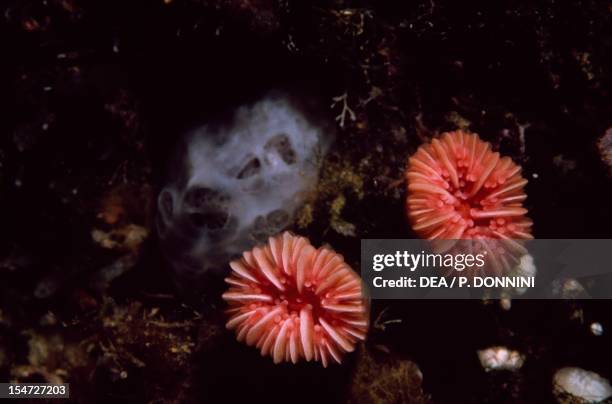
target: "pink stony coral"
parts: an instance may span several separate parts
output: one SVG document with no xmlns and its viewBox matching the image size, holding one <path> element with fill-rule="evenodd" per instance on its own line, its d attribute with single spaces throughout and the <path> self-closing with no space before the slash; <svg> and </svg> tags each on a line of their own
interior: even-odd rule
<svg viewBox="0 0 612 404">
<path fill-rule="evenodd" d="M 435 139 L 429 144 L 422 145 L 410 159 L 406 173 L 408 192 L 406 203 L 407 214 L 414 230 L 420 238 L 428 239 L 530 239 L 532 222 L 526 215 L 527 210 L 521 205 L 526 198 L 524 190 L 527 180 L 521 176 L 521 168 L 508 157 L 500 157 L 499 153 L 492 151 L 489 143 L 483 141 L 475 134 L 459 131 L 443 133 L 440 139 Z"/>
<path fill-rule="evenodd" d="M 342 256 L 324 247 L 316 249 L 309 243 L 308 239 L 286 232 L 270 239 L 268 243 L 243 253 L 243 257 L 230 263 L 233 273 L 225 280 L 231 287 L 222 297 L 229 303 L 227 328 L 235 330 L 238 340 L 257 347 L 263 356 L 270 355 L 276 363 L 286 361 L 297 362 L 301 359 L 320 361 L 326 367 L 331 358 L 340 364 L 343 353 L 353 351 L 356 343 L 365 339 L 369 323 L 368 309 L 360 277 L 345 263 Z"/>
</svg>

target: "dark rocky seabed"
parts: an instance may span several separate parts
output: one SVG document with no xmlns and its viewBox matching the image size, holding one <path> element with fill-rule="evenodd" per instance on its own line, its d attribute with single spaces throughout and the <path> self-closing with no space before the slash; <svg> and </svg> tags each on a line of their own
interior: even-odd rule
<svg viewBox="0 0 612 404">
<path fill-rule="evenodd" d="M 156 198 L 174 143 L 188 130 L 274 88 L 288 91 L 320 104 L 320 118 L 331 122 L 342 113 L 342 101 L 330 108 L 333 98 L 346 94 L 345 118 L 322 168 L 318 189 L 291 229 L 318 244 L 329 243 L 358 269 L 360 238 L 415 237 L 404 219 L 403 170 L 407 156 L 435 134 L 460 127 L 475 131 L 521 165 L 529 181 L 527 205 L 537 238 L 609 238 L 612 234 L 612 170 L 597 142 L 612 125 L 612 4 L 608 1 L 427 1 L 160 0 L 154 1 L 8 0 L 1 3 L 0 135 L 0 380 L 70 382 L 73 402 L 360 402 L 554 402 L 550 379 L 557 368 L 571 364 L 612 377 L 611 304 L 607 301 L 515 301 L 507 312 L 496 302 L 373 301 L 369 340 L 342 365 L 322 370 L 317 364 L 275 365 L 225 331 L 219 283 L 213 279 L 205 292 L 177 284 L 158 248 L 154 224 Z M 526 354 L 526 364 L 517 372 L 483 372 L 475 350 L 494 345 L 504 345 Z M 592 322 L 602 323 L 604 335 L 594 337 L 589 328 Z"/>
</svg>

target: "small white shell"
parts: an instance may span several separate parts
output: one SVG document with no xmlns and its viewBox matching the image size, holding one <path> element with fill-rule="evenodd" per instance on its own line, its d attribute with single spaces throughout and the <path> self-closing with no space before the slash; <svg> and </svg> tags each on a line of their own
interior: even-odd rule
<svg viewBox="0 0 612 404">
<path fill-rule="evenodd" d="M 599 374 L 576 367 L 565 367 L 558 370 L 553 377 L 553 387 L 556 392 L 566 393 L 583 400 L 587 402 L 601 402 L 612 396 L 612 387 L 607 379 L 603 378 Z"/>
<path fill-rule="evenodd" d="M 523 355 L 517 351 L 511 350 L 502 346 L 496 346 L 481 350 L 477 352 L 481 365 L 486 371 L 497 370 L 509 370 L 514 371 L 521 368 L 525 359 Z"/>
</svg>

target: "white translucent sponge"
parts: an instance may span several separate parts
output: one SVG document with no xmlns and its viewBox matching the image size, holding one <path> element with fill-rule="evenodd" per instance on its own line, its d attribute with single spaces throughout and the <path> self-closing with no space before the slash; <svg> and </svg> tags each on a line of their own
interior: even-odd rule
<svg viewBox="0 0 612 404">
<path fill-rule="evenodd" d="M 312 120 L 286 97 L 269 96 L 251 105 L 238 108 L 229 123 L 202 126 L 188 135 L 180 148 L 167 184 L 159 193 L 157 227 L 163 249 L 175 270 L 187 274 L 197 274 L 210 271 L 222 274 L 227 270 L 227 263 L 231 258 L 284 229 L 292 223 L 296 212 L 307 196 L 316 186 L 321 158 L 327 149 L 331 138 L 322 127 Z"/>
</svg>

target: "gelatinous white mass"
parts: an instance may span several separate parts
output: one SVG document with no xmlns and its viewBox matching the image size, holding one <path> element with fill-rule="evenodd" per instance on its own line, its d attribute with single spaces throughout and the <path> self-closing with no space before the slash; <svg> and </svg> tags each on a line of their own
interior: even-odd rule
<svg viewBox="0 0 612 404">
<path fill-rule="evenodd" d="M 158 231 L 164 252 L 176 271 L 195 274 L 211 271 L 224 274 L 230 259 L 290 225 L 297 210 L 316 185 L 321 158 L 329 143 L 330 136 L 286 97 L 266 97 L 253 105 L 238 108 L 229 123 L 203 126 L 189 135 L 179 152 L 168 182 L 158 196 Z"/>
</svg>

